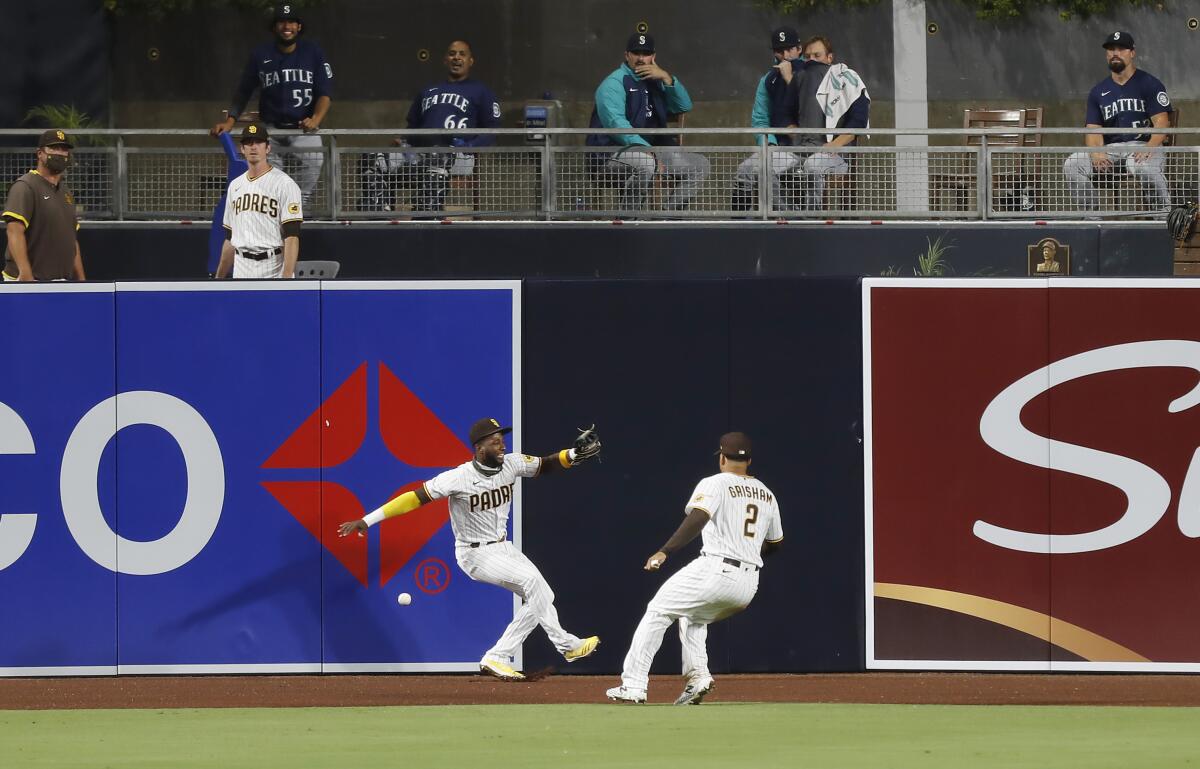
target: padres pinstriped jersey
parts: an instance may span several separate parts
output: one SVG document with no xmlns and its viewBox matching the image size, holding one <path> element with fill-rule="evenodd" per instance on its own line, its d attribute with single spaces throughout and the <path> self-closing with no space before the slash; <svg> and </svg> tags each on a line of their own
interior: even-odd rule
<svg viewBox="0 0 1200 769">
<path fill-rule="evenodd" d="M 488 476 L 478 470 L 473 460 L 438 475 L 424 484 L 425 493 L 433 500 L 449 497 L 449 512 L 456 545 L 497 541 L 505 537 L 516 481 L 520 477 L 531 477 L 537 475 L 541 467 L 541 458 L 522 454 L 506 454 L 498 473 Z"/>
<path fill-rule="evenodd" d="M 283 271 L 282 238 L 281 225 L 290 222 L 301 222 L 303 218 L 300 189 L 296 183 L 280 169 L 272 167 L 265 173 L 251 179 L 249 170 L 232 181 L 228 189 L 223 225 L 231 234 L 231 243 L 235 251 L 233 278 L 261 278 L 280 277 Z M 266 259 L 255 260 L 242 256 L 246 253 L 268 254 Z"/>
<path fill-rule="evenodd" d="M 783 530 L 777 501 L 773 493 L 760 481 L 753 477 L 724 472 L 701 479 L 684 511 L 696 508 L 709 513 L 710 519 L 702 531 L 702 553 L 730 558 L 762 567 L 761 549 L 764 540 L 776 542 L 783 538 Z"/>
</svg>

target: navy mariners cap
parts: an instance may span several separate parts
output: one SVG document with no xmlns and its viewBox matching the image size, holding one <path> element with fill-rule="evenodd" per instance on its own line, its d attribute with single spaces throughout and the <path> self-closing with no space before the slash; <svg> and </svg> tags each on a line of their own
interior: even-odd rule
<svg viewBox="0 0 1200 769">
<path fill-rule="evenodd" d="M 38 145 L 38 149 L 50 146 L 64 146 L 70 149 L 75 147 L 65 132 L 60 129 L 49 129 L 41 134 Z"/>
<path fill-rule="evenodd" d="M 723 455 L 729 459 L 737 461 L 745 461 L 750 459 L 752 446 L 750 438 L 742 432 L 730 432 L 721 436 L 717 453 Z"/>
<path fill-rule="evenodd" d="M 303 23 L 303 21 L 295 4 L 290 3 L 286 3 L 275 6 L 274 10 L 273 21 L 276 22 L 288 20 Z"/>
<path fill-rule="evenodd" d="M 470 441 L 473 446 L 491 435 L 498 433 L 503 434 L 507 434 L 512 432 L 512 427 L 502 427 L 499 421 L 493 418 L 484 418 L 473 424 L 469 433 L 469 437 Z"/>
<path fill-rule="evenodd" d="M 634 33 L 629 37 L 626 48 L 626 52 L 647 53 L 655 53 L 655 43 L 654 39 L 651 35 L 644 33 Z"/>
<path fill-rule="evenodd" d="M 771 32 L 771 46 L 773 50 L 779 51 L 799 46 L 800 42 L 798 32 L 792 27 L 782 26 L 775 29 Z"/>
<path fill-rule="evenodd" d="M 266 126 L 260 122 L 255 121 L 244 127 L 239 138 L 241 143 L 249 143 L 257 141 L 269 141 L 269 135 Z"/>
<path fill-rule="evenodd" d="M 1107 49 L 1113 47 L 1131 49 L 1135 48 L 1134 38 L 1130 33 L 1123 31 L 1115 31 L 1106 37 L 1101 46 Z"/>
</svg>

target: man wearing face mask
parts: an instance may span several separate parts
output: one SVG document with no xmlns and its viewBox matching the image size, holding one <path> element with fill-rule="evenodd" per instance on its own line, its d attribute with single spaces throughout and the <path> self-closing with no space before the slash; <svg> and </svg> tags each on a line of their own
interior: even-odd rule
<svg viewBox="0 0 1200 769">
<path fill-rule="evenodd" d="M 796 115 L 788 112 L 788 86 L 793 76 L 793 65 L 798 64 L 801 56 L 801 47 L 797 31 L 789 27 L 779 27 L 771 32 L 770 41 L 774 59 L 773 65 L 759 81 L 751 114 L 751 126 L 758 128 L 796 126 Z M 734 210 L 747 211 L 757 207 L 757 187 L 762 155 L 755 153 L 740 164 L 736 172 L 732 206 Z M 773 200 L 779 205 L 779 176 L 795 168 L 799 159 L 798 154 L 785 150 L 770 149 L 770 157 Z M 767 143 L 773 147 L 793 144 L 791 135 L 767 135 Z"/>
<path fill-rule="evenodd" d="M 1159 79 L 1136 67 L 1136 52 L 1132 35 L 1122 30 L 1110 34 L 1102 43 L 1110 75 L 1094 87 L 1088 95 L 1085 124 L 1089 128 L 1169 128 L 1169 116 L 1172 109 L 1165 87 Z M 1087 134 L 1084 141 L 1091 151 L 1071 154 L 1064 165 L 1064 175 L 1077 206 L 1086 211 L 1097 210 L 1097 196 L 1091 180 L 1095 173 L 1110 174 L 1118 171 L 1121 166 L 1151 190 L 1151 207 L 1164 211 L 1170 207 L 1170 198 L 1163 170 L 1165 155 L 1156 149 L 1169 137 L 1165 134 L 1149 134 L 1132 132 L 1124 134 Z"/>
<path fill-rule="evenodd" d="M 37 168 L 18 178 L 10 188 L 2 215 L 6 223 L 7 245 L 3 275 L 3 281 L 86 280 L 76 236 L 78 225 L 74 197 L 62 178 L 70 163 L 71 142 L 63 131 L 52 128 L 41 135 L 36 154 Z"/>
</svg>

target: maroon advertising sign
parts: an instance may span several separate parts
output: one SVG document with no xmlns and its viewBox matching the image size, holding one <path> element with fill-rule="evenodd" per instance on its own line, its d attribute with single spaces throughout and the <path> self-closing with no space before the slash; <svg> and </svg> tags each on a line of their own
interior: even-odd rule
<svg viewBox="0 0 1200 769">
<path fill-rule="evenodd" d="M 874 668 L 1125 670 L 1200 671 L 1200 353 L 1200 285 L 1176 280 L 864 280 L 864 389 L 866 465 L 867 664 Z"/>
</svg>

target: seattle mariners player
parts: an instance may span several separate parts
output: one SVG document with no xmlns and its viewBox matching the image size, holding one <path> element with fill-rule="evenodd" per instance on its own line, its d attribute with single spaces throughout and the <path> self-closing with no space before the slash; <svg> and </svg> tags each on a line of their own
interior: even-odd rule
<svg viewBox="0 0 1200 769">
<path fill-rule="evenodd" d="M 268 162 L 270 150 L 269 137 L 266 127 L 259 123 L 252 123 L 244 128 L 241 135 L 241 150 L 248 164 L 248 170 L 231 182 L 227 193 L 224 221 L 226 236 L 216 274 L 217 279 L 226 277 L 232 268 L 234 278 L 292 278 L 299 251 L 299 234 L 303 218 L 300 189 L 297 184 L 280 169 L 272 167 Z"/>
<path fill-rule="evenodd" d="M 744 433 L 732 432 L 721 436 L 718 452 L 720 473 L 701 480 L 686 507 L 687 517 L 668 541 L 648 559 L 643 569 L 656 572 L 670 555 L 702 533 L 703 547 L 700 556 L 671 576 L 655 594 L 638 626 L 623 664 L 622 685 L 606 690 L 610 700 L 643 704 L 646 700 L 650 666 L 667 627 L 678 619 L 685 686 L 675 705 L 700 704 L 713 687 L 706 649 L 707 625 L 746 609 L 757 591 L 762 558 L 778 548 L 784 536 L 776 497 L 762 482 L 746 474 L 751 460 L 751 441 Z"/>
<path fill-rule="evenodd" d="M 449 44 L 443 60 L 447 71 L 446 81 L 425 87 L 415 98 L 407 115 L 407 127 L 411 129 L 437 129 L 496 128 L 500 127 L 501 109 L 496 97 L 487 85 L 469 77 L 475 62 L 470 45 L 466 41 L 456 40 Z M 377 156 L 370 193 L 376 198 L 374 209 L 387 210 L 388 189 L 387 175 L 411 175 L 415 177 L 416 191 L 414 210 L 420 212 L 443 210 L 449 176 L 470 176 L 474 171 L 475 155 L 461 152 L 396 152 Z M 455 136 L 448 133 L 443 136 L 413 136 L 410 143 L 414 147 L 440 147 L 469 148 L 495 145 L 496 135 Z M 397 139 L 392 144 L 399 146 L 403 143 Z"/>
<path fill-rule="evenodd" d="M 1133 37 L 1128 32 L 1118 31 L 1109 35 L 1102 44 L 1111 74 L 1092 89 L 1088 96 L 1085 123 L 1086 127 L 1128 128 L 1169 127 L 1169 115 L 1172 109 L 1165 87 L 1159 79 L 1136 67 L 1136 54 Z M 1171 203 L 1163 168 L 1165 157 L 1161 151 L 1152 151 L 1164 143 L 1167 134 L 1087 134 L 1084 142 L 1092 151 L 1071 154 L 1064 164 L 1064 174 L 1077 206 L 1088 211 L 1097 210 L 1097 196 L 1091 180 L 1095 173 L 1113 173 L 1118 163 L 1151 189 L 1151 208 L 1165 211 Z"/>
<path fill-rule="evenodd" d="M 479 664 L 481 672 L 506 680 L 521 680 L 526 677 L 511 666 L 516 654 L 534 627 L 540 624 L 553 644 L 569 663 L 591 655 L 599 644 L 599 637 L 580 638 L 562 629 L 553 602 L 554 594 L 536 566 L 507 540 L 507 525 L 517 478 L 537 476 L 573 466 L 600 453 L 601 444 L 593 429 L 582 432 L 573 447 L 544 457 L 505 453 L 504 435 L 512 431 L 494 419 L 481 419 L 471 427 L 469 436 L 475 452 L 474 458 L 427 481 L 417 490 L 404 493 L 360 519 L 341 523 L 339 537 L 355 532 L 362 537 L 369 526 L 394 516 L 405 514 L 433 500 L 448 497 L 451 523 L 455 538 L 455 558 L 461 569 L 473 580 L 497 585 L 520 595 L 525 601 L 496 643 L 484 655 Z"/>
<path fill-rule="evenodd" d="M 299 39 L 303 32 L 303 22 L 294 4 L 276 6 L 273 23 L 274 42 L 258 46 L 251 53 L 238 85 L 226 120 L 213 126 L 210 133 L 214 136 L 231 130 L 255 89 L 259 90 L 259 119 L 278 129 L 303 129 L 306 135 L 317 131 L 330 108 L 333 72 L 324 54 L 314 42 Z M 305 205 L 310 204 L 324 160 L 320 138 L 312 135 L 276 136 L 272 141 L 277 145 L 314 150 L 295 153 L 297 180 L 303 192 Z"/>
</svg>

